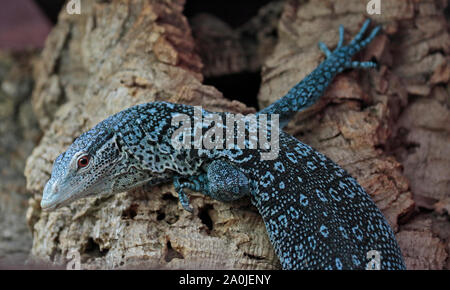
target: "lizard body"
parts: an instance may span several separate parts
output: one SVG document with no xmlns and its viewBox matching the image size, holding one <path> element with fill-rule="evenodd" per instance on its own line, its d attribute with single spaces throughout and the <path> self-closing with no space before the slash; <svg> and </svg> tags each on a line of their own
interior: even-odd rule
<svg viewBox="0 0 450 290">
<path fill-rule="evenodd" d="M 46 185 L 41 203 L 42 208 L 50 210 L 66 205 L 72 201 L 87 196 L 121 192 L 146 184 L 156 184 L 173 180 L 183 208 L 192 211 L 184 188 L 200 192 L 215 199 L 226 202 L 249 196 L 263 218 L 270 239 L 284 269 L 365 269 L 367 262 L 367 254 L 374 250 L 380 253 L 381 269 L 405 269 L 404 263 L 393 233 L 382 214 L 362 187 L 347 173 L 324 155 L 284 132 L 272 133 L 277 124 L 270 123 L 265 130 L 269 138 L 278 140 L 279 150 L 275 159 L 264 160 L 260 157 L 267 152 L 268 148 L 250 148 L 247 139 L 244 147 L 217 146 L 211 149 L 197 148 L 192 140 L 188 142 L 188 147 L 173 147 L 174 136 L 179 137 L 180 123 L 174 125 L 173 120 L 182 115 L 194 121 L 198 117 L 193 106 L 163 102 L 153 102 L 132 107 L 111 116 L 77 138 L 67 151 L 60 155 L 55 161 L 50 179 Z M 348 46 L 343 46 L 343 27 L 340 27 L 340 40 L 337 48 L 331 53 L 323 44 L 319 45 L 328 57 L 322 64 L 281 99 L 257 114 L 258 121 L 268 114 L 279 114 L 281 127 L 285 125 L 293 114 L 311 105 L 321 95 L 336 74 L 347 68 L 358 67 L 375 67 L 373 62 L 352 62 L 351 57 L 373 39 L 379 28 L 374 29 L 368 38 L 361 40 L 369 24 L 367 20 L 361 30 Z M 204 135 L 221 122 L 221 130 L 227 130 L 226 119 L 235 116 L 230 113 L 216 113 L 200 110 L 201 120 L 216 116 L 213 122 L 201 124 L 197 131 Z M 255 128 L 245 122 L 244 133 L 233 130 L 235 138 L 239 134 L 250 135 L 255 130 L 261 129 L 259 123 Z"/>
</svg>

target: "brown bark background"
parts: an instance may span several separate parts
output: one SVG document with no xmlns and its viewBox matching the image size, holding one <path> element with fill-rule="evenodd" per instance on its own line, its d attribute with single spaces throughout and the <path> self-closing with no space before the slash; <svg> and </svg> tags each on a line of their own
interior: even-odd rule
<svg viewBox="0 0 450 290">
<path fill-rule="evenodd" d="M 21 53 L 12 53 L 0 52 L 0 265 L 20 265 L 28 256 L 32 243 L 32 236 L 27 226 L 26 219 L 26 213 L 28 205 L 28 200 L 25 177 L 22 175 L 26 159 L 38 141 L 40 134 L 36 118 L 33 113 L 30 97 L 33 86 L 32 69 L 32 61 L 38 57 L 36 52 L 30 51 Z"/>
<path fill-rule="evenodd" d="M 225 96 L 213 85 L 223 76 L 262 73 L 257 101 L 262 108 L 275 101 L 317 66 L 324 57 L 316 45 L 319 40 L 334 48 L 338 40 L 338 24 L 345 24 L 347 41 L 354 36 L 367 16 L 365 1 L 274 1 L 264 5 L 249 21 L 232 27 L 215 14 L 199 13 L 185 17 L 184 0 L 147 1 L 130 0 L 126 1 L 82 1 L 81 15 L 70 15 L 63 9 L 34 68 L 35 84 L 31 103 L 43 134 L 26 163 L 27 191 L 33 193 L 26 216 L 33 237 L 30 260 L 61 265 L 67 262 L 67 254 L 75 249 L 80 253 L 84 268 L 134 268 L 278 269 L 279 264 L 267 237 L 263 222 L 248 200 L 224 204 L 195 193 L 190 198 L 196 210 L 192 215 L 181 208 L 171 185 L 143 188 L 109 197 L 83 199 L 55 212 L 42 212 L 39 205 L 43 188 L 49 177 L 53 161 L 79 135 L 110 115 L 136 104 L 160 100 L 198 105 L 213 111 L 255 112 L 252 99 L 237 90 Z M 327 155 L 351 173 L 372 197 L 393 227 L 409 269 L 450 269 L 450 238 L 449 109 L 450 48 L 448 1 L 382 0 L 382 13 L 370 17 L 384 29 L 357 58 L 365 61 L 375 57 L 380 64 L 379 70 L 352 70 L 339 75 L 316 106 L 296 117 L 289 125 L 288 132 Z"/>
</svg>

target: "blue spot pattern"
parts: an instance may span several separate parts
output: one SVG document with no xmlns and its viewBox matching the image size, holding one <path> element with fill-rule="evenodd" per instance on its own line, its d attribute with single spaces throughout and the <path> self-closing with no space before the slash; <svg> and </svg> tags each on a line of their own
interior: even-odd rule
<svg viewBox="0 0 450 290">
<path fill-rule="evenodd" d="M 368 251 L 376 250 L 381 254 L 381 269 L 405 269 L 403 259 L 393 233 L 383 215 L 362 187 L 344 170 L 321 153 L 284 132 L 279 133 L 279 155 L 275 160 L 262 160 L 260 155 L 266 149 L 176 149 L 171 146 L 171 138 L 177 127 L 170 124 L 174 112 L 194 117 L 194 107 L 164 102 L 154 102 L 135 106 L 113 115 L 79 137 L 67 150 L 56 159 L 49 185 L 64 178 L 74 155 L 81 151 L 97 154 L 92 160 L 99 171 L 79 177 L 80 181 L 88 193 L 91 185 L 101 178 L 104 183 L 109 182 L 108 193 L 122 192 L 144 184 L 158 184 L 172 180 L 183 207 L 190 211 L 189 200 L 183 189 L 194 190 L 221 201 L 230 201 L 249 196 L 261 215 L 269 237 L 283 269 L 365 269 Z M 361 38 L 370 23 L 366 21 L 361 30 L 347 46 L 343 46 L 343 27 L 339 30 L 340 38 L 337 48 L 332 52 L 323 44 L 319 44 L 327 58 L 310 74 L 289 91 L 287 95 L 257 114 L 280 114 L 280 123 L 283 127 L 295 112 L 303 110 L 313 104 L 323 93 L 336 74 L 348 68 L 364 68 L 375 67 L 374 62 L 359 62 L 351 60 L 352 56 L 370 42 L 380 29 L 376 27 L 366 39 Z M 217 113 L 225 120 L 228 113 Z M 202 116 L 208 116 L 210 112 L 202 110 Z M 206 131 L 213 125 L 199 129 Z M 106 161 L 117 160 L 105 166 Z M 246 126 L 246 136 L 250 132 Z"/>
</svg>

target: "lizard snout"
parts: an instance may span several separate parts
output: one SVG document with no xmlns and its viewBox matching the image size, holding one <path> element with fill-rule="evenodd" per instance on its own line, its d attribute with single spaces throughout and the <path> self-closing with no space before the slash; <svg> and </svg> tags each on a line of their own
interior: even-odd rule
<svg viewBox="0 0 450 290">
<path fill-rule="evenodd" d="M 56 208 L 58 204 L 58 192 L 59 188 L 56 182 L 50 183 L 52 182 L 48 181 L 44 188 L 43 195 L 41 202 L 41 208 L 44 210 L 50 210 Z"/>
</svg>

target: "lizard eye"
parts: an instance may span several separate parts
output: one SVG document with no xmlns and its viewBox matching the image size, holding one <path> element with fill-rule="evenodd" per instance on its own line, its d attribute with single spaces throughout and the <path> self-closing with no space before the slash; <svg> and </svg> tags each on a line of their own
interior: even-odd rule
<svg viewBox="0 0 450 290">
<path fill-rule="evenodd" d="M 83 168 L 87 166 L 88 165 L 90 160 L 90 156 L 88 155 L 84 155 L 80 157 L 77 162 L 78 168 Z"/>
</svg>

